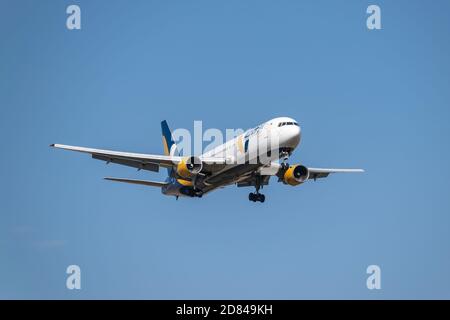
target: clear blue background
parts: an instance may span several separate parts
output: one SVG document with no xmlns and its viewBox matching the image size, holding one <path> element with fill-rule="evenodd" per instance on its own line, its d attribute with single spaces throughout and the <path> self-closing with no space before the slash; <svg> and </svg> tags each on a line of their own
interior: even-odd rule
<svg viewBox="0 0 450 320">
<path fill-rule="evenodd" d="M 382 31 L 369 31 L 366 27 L 368 1 L 8 1 L 0 0 L 0 143 L 0 298 L 236 298 L 298 299 L 303 298 L 450 298 L 449 104 L 450 48 L 450 1 L 375 1 L 382 9 Z M 262 204 L 247 201 L 248 189 L 231 187 L 213 193 L 202 199 L 176 199 L 162 196 L 158 189 L 102 181 L 103 176 L 163 179 L 165 171 L 158 174 L 93 161 L 89 156 L 48 148 L 50 142 L 139 152 L 162 153 L 159 121 L 167 119 L 172 128 L 193 128 L 193 120 L 204 120 L 204 128 L 248 128 L 282 114 L 299 120 L 303 130 L 303 142 L 290 161 L 312 166 L 337 167 L 362 167 L 368 171 L 362 175 L 337 175 L 294 188 L 273 182 L 265 191 L 268 200 Z M 76 3 L 82 7 L 82 31 L 66 30 L 66 6 Z M 82 291 L 68 291 L 65 286 L 67 265 L 76 264 L 82 268 Z M 366 268 L 373 263 L 382 268 L 382 289 L 371 291 L 366 288 Z"/>
</svg>

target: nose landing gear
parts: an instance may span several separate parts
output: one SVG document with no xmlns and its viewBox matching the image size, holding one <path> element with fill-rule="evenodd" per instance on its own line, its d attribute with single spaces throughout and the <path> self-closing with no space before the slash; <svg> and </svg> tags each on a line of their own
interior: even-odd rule
<svg viewBox="0 0 450 320">
<path fill-rule="evenodd" d="M 279 158 L 282 159 L 281 168 L 282 170 L 286 170 L 289 168 L 289 164 L 287 162 L 292 151 L 291 149 L 282 148 L 279 152 Z"/>
</svg>

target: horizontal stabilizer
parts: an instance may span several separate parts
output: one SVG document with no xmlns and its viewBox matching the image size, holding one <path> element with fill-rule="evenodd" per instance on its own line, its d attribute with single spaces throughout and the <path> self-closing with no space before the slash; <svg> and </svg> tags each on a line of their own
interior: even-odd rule
<svg viewBox="0 0 450 320">
<path fill-rule="evenodd" d="M 144 180 L 138 180 L 128 179 L 109 177 L 105 177 L 104 179 L 106 180 L 120 182 L 134 184 L 149 186 L 158 187 L 162 187 L 168 184 L 165 182 L 148 181 Z"/>
</svg>

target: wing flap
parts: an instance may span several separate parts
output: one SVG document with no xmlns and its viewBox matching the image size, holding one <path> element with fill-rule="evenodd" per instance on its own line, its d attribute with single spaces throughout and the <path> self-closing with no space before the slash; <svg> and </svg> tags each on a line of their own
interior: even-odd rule
<svg viewBox="0 0 450 320">
<path fill-rule="evenodd" d="M 133 167 L 142 170 L 146 170 L 154 172 L 159 172 L 159 165 L 156 163 L 140 161 L 132 160 L 130 159 L 114 158 L 105 155 L 93 154 L 92 157 L 93 159 L 102 160 L 107 162 Z"/>
<path fill-rule="evenodd" d="M 154 163 L 160 166 L 170 167 L 180 162 L 183 158 L 176 156 L 170 156 L 158 155 L 135 153 L 114 151 L 108 150 L 89 148 L 57 144 L 49 145 L 55 148 L 91 154 L 92 156 L 96 155 L 95 159 L 103 160 L 109 162 L 113 162 L 112 160 L 116 159 L 129 160 L 144 163 Z"/>
<path fill-rule="evenodd" d="M 313 179 L 322 178 L 328 177 L 329 174 L 334 173 L 361 173 L 366 172 L 362 169 L 343 169 L 323 168 L 308 168 L 310 174 L 309 179 Z"/>
<path fill-rule="evenodd" d="M 138 180 L 121 178 L 107 177 L 103 178 L 106 180 L 118 182 L 133 184 L 143 185 L 147 186 L 160 187 L 167 185 L 167 183 L 165 182 L 161 182 L 142 180 Z"/>
<path fill-rule="evenodd" d="M 251 176 L 246 179 L 240 181 L 236 183 L 236 186 L 239 187 L 255 187 L 256 185 L 256 180 L 254 176 Z M 269 184 L 269 181 L 271 176 L 269 175 L 263 175 L 265 176 L 261 176 L 260 186 L 265 186 Z"/>
<path fill-rule="evenodd" d="M 92 158 L 108 162 L 134 167 L 140 169 L 156 172 L 158 172 L 160 166 L 170 168 L 179 163 L 187 157 L 164 155 L 159 155 L 123 152 L 99 149 L 57 144 L 52 144 L 51 147 L 84 153 L 91 154 Z M 205 165 L 209 166 L 225 164 L 227 160 L 223 158 L 205 157 L 199 157 Z"/>
</svg>

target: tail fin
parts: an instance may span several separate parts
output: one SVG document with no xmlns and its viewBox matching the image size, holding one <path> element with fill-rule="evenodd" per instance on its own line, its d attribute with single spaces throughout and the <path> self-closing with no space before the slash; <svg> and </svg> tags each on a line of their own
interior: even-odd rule
<svg viewBox="0 0 450 320">
<path fill-rule="evenodd" d="M 162 136 L 164 150 L 164 154 L 168 156 L 171 155 L 178 155 L 177 147 L 172 136 L 172 134 L 169 128 L 166 120 L 165 120 L 161 122 Z M 168 176 L 171 177 L 173 172 L 173 168 L 168 168 L 167 171 Z"/>
<path fill-rule="evenodd" d="M 162 135 L 164 150 L 164 154 L 169 156 L 170 155 L 177 155 L 177 151 L 175 142 L 174 141 L 166 120 L 165 120 L 161 122 Z"/>
</svg>

